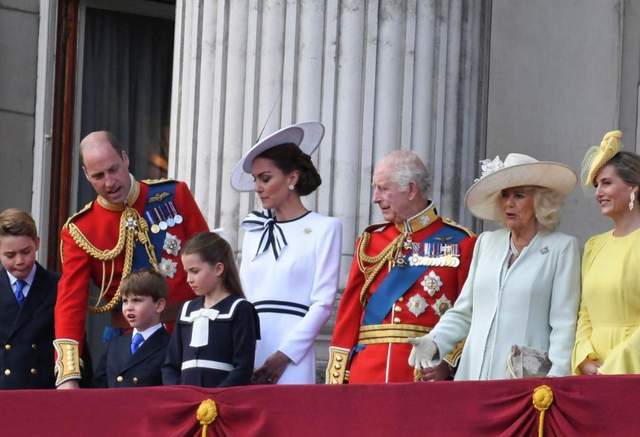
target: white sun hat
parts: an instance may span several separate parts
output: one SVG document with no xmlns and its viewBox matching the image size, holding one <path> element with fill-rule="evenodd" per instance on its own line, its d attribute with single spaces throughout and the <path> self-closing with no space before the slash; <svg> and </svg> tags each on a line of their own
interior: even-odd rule
<svg viewBox="0 0 640 437">
<path fill-rule="evenodd" d="M 548 188 L 557 192 L 564 196 L 570 193 L 574 188 L 577 182 L 577 176 L 571 168 L 561 163 L 546 161 L 539 161 L 528 155 L 516 153 L 508 154 L 503 163 L 498 156 L 493 160 L 486 159 L 480 162 L 482 174 L 468 190 L 465 196 L 465 204 L 474 216 L 484 220 L 501 221 L 502 213 L 497 202 L 502 190 L 509 188 L 523 186 L 534 186 Z"/>
<path fill-rule="evenodd" d="M 253 191 L 256 187 L 251 173 L 253 161 L 256 157 L 265 151 L 276 146 L 286 144 L 296 144 L 305 154 L 309 155 L 314 152 L 319 145 L 324 135 L 324 126 L 319 122 L 305 122 L 283 128 L 277 131 L 255 144 L 235 165 L 231 177 L 231 186 L 237 191 Z"/>
</svg>

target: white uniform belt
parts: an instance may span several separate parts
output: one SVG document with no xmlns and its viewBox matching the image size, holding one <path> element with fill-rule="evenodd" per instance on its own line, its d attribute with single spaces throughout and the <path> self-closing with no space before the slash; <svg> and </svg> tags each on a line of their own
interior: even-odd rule
<svg viewBox="0 0 640 437">
<path fill-rule="evenodd" d="M 231 372 L 234 368 L 231 364 L 227 363 L 210 360 L 200 359 L 195 359 L 183 362 L 181 368 L 183 370 L 193 368 L 205 368 L 226 371 Z"/>
</svg>

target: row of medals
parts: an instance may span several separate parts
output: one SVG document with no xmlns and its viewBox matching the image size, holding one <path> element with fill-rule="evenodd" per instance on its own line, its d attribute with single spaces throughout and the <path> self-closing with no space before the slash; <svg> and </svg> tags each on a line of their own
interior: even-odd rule
<svg viewBox="0 0 640 437">
<path fill-rule="evenodd" d="M 414 243 L 409 240 L 404 243 L 403 248 L 409 251 L 409 254 L 400 254 L 396 259 L 395 263 L 399 265 L 420 266 L 458 267 L 460 263 L 460 256 L 459 245 L 456 243 Z"/>
<path fill-rule="evenodd" d="M 151 224 L 150 229 L 152 233 L 156 234 L 180 224 L 183 222 L 183 218 L 177 211 L 172 201 L 168 202 L 152 209 L 157 219 L 156 222 L 148 209 L 146 212 L 146 216 Z"/>
</svg>

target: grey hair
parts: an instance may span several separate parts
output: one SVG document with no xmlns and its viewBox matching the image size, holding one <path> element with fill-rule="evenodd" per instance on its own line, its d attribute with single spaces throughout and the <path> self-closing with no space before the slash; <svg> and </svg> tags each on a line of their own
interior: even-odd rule
<svg viewBox="0 0 640 437">
<path fill-rule="evenodd" d="M 411 151 L 403 150 L 395 150 L 385 156 L 383 160 L 388 160 L 393 165 L 394 171 L 392 174 L 392 180 L 398 184 L 403 189 L 408 188 L 410 182 L 414 182 L 424 198 L 427 198 L 431 187 L 430 176 L 429 172 L 423 162 L 417 154 Z"/>
</svg>

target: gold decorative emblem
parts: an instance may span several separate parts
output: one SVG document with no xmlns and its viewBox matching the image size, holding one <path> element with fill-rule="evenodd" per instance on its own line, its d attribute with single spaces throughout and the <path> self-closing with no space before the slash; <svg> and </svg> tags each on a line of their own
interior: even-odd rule
<svg viewBox="0 0 640 437">
<path fill-rule="evenodd" d="M 158 202 L 159 202 L 170 196 L 170 193 L 168 192 L 161 192 L 155 194 L 149 198 L 149 203 Z"/>
<path fill-rule="evenodd" d="M 425 292 L 426 292 L 433 297 L 437 291 L 439 291 L 443 284 L 441 279 L 432 269 L 427 276 L 426 274 L 421 283 L 421 284 Z"/>
<path fill-rule="evenodd" d="M 158 265 L 158 269 L 161 274 L 166 277 L 173 278 L 177 270 L 177 263 L 171 260 L 163 257 Z"/>
<path fill-rule="evenodd" d="M 435 312 L 438 316 L 442 316 L 446 311 L 452 307 L 452 303 L 445 295 L 441 295 L 432 306 Z"/>
<path fill-rule="evenodd" d="M 409 299 L 406 305 L 409 312 L 410 312 L 416 317 L 417 317 L 424 313 L 428 305 L 426 301 L 420 294 L 416 293 Z"/>
<path fill-rule="evenodd" d="M 174 256 L 178 256 L 181 248 L 181 240 L 177 237 L 173 235 L 166 231 L 165 239 L 163 245 L 163 250 L 169 254 Z"/>
</svg>

